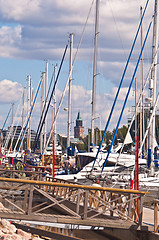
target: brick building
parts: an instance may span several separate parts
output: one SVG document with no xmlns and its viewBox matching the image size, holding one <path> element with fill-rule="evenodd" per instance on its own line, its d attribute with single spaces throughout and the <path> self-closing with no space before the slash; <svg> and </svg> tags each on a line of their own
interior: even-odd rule
<svg viewBox="0 0 159 240">
<path fill-rule="evenodd" d="M 84 127 L 82 126 L 83 124 L 82 118 L 81 117 L 80 112 L 79 110 L 76 121 L 76 126 L 74 128 L 74 138 L 84 138 Z"/>
</svg>

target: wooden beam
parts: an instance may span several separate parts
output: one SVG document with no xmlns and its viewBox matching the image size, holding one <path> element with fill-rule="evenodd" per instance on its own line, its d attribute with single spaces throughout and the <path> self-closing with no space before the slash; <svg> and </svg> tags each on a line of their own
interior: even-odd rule
<svg viewBox="0 0 159 240">
<path fill-rule="evenodd" d="M 76 213 L 79 214 L 80 206 L 80 199 L 81 193 L 81 189 L 78 189 L 77 197 L 76 204 Z"/>
<path fill-rule="evenodd" d="M 28 215 L 26 214 L 15 211 L 14 212 L 12 211 L 0 211 L 0 217 L 3 218 L 10 219 L 25 220 L 30 221 L 34 221 L 39 222 L 37 221 L 44 222 L 48 222 L 53 223 L 51 222 L 57 223 L 57 217 L 53 215 L 49 214 L 32 214 L 32 213 Z"/>
<path fill-rule="evenodd" d="M 37 192 L 38 192 L 47 198 L 52 202 L 57 205 L 62 209 L 66 211 L 67 213 L 72 215 L 75 216 L 79 217 L 79 215 L 75 212 L 71 210 L 71 209 L 67 207 L 63 204 L 60 204 L 58 200 L 57 200 L 53 197 L 48 194 L 44 191 L 40 189 L 36 188 L 35 188 Z"/>
<path fill-rule="evenodd" d="M 29 200 L 28 207 L 28 214 L 30 215 L 32 211 L 33 195 L 34 187 L 35 186 L 31 185 L 30 188 Z"/>
<path fill-rule="evenodd" d="M 143 200 L 140 196 L 138 200 L 139 212 L 139 222 L 140 230 L 142 228 L 142 224 L 143 210 Z"/>
<path fill-rule="evenodd" d="M 133 224 L 130 222 L 123 221 L 119 219 L 115 220 L 111 220 L 107 218 L 103 219 L 104 218 L 100 218 L 88 219 L 90 218 L 84 219 L 78 219 L 74 218 L 64 217 L 60 216 L 62 217 L 57 217 L 57 223 L 71 224 L 80 225 L 90 226 L 97 227 L 111 227 L 122 228 L 129 229 L 133 225 L 137 230 L 137 225 Z"/>
<path fill-rule="evenodd" d="M 88 191 L 85 191 L 84 196 L 84 210 L 83 219 L 86 219 L 87 217 L 88 203 Z"/>
<path fill-rule="evenodd" d="M 136 190 L 121 189 L 113 188 L 109 188 L 103 187 L 91 186 L 75 184 L 66 184 L 54 182 L 48 182 L 42 181 L 30 180 L 22 179 L 4 178 L 0 177 L 0 181 L 9 182 L 13 182 L 24 183 L 38 185 L 56 186 L 63 187 L 74 188 L 78 188 L 88 190 L 95 190 L 104 191 L 115 192 L 119 193 L 119 192 L 124 194 L 129 193 L 139 194 L 143 195 L 145 194 L 149 194 L 149 192 L 140 191 Z"/>
<path fill-rule="evenodd" d="M 88 226 L 99 227 L 113 228 L 126 229 L 138 229 L 138 225 L 130 222 L 123 221 L 119 219 L 109 219 L 106 215 L 105 219 L 101 218 L 90 219 L 88 218 L 84 220 L 84 219 L 79 218 L 71 216 L 58 215 L 44 214 L 35 214 L 33 213 L 29 215 L 24 214 L 19 212 L 9 210 L 7 211 L 0 211 L 0 217 L 2 218 L 20 220 L 32 221 L 41 222 L 56 223 L 67 224 Z M 152 230 L 152 227 L 148 226 L 145 226 L 149 229 Z"/>
<path fill-rule="evenodd" d="M 8 199 L 6 197 L 5 201 L 9 203 L 9 204 L 13 206 L 22 212 L 25 213 L 25 212 L 22 208 L 18 207 L 18 206 Z"/>
<path fill-rule="evenodd" d="M 24 197 L 23 208 L 25 212 L 27 211 L 27 207 L 28 195 L 28 188 L 26 188 L 25 191 Z"/>
<path fill-rule="evenodd" d="M 158 203 L 156 200 L 154 203 L 154 232 L 157 233 L 158 231 Z"/>
</svg>

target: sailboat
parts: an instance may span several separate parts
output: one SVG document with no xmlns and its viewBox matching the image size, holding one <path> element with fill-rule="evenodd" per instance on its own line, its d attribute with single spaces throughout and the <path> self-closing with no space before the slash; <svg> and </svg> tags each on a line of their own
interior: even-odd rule
<svg viewBox="0 0 159 240">
<path fill-rule="evenodd" d="M 133 49 L 137 38 L 138 33 L 140 29 L 141 25 L 147 6 L 147 4 L 146 4 L 144 12 L 139 24 L 139 25 L 133 44 L 129 54 L 125 69 L 121 79 L 117 93 L 111 110 L 105 129 L 100 145 L 97 151 L 97 153 L 86 153 L 85 155 L 86 157 L 90 156 L 90 158 L 95 158 L 91 170 L 93 170 L 97 167 L 95 167 L 96 161 L 102 158 L 98 156 L 102 154 L 100 151 L 102 151 L 101 150 L 104 138 L 114 109 L 118 96 L 127 68 Z M 94 115 L 95 109 L 95 87 L 96 83 L 95 81 L 97 73 L 96 74 L 97 56 L 97 43 L 98 27 L 98 23 L 99 15 L 98 17 L 99 9 L 99 1 L 97 0 L 96 3 L 96 16 L 95 33 L 94 52 L 94 59 L 93 78 L 93 83 L 92 102 L 92 112 L 91 131 L 91 138 L 92 146 L 94 143 L 94 125 L 95 113 Z M 124 165 L 126 161 L 125 154 L 124 156 L 120 154 L 120 159 L 119 158 L 117 154 L 111 152 L 111 148 L 113 147 L 113 142 L 115 139 L 115 135 L 117 132 L 126 103 L 130 90 L 132 83 L 134 79 L 137 68 L 141 58 L 141 52 L 139 56 L 139 57 L 132 79 L 123 107 L 116 129 L 112 143 L 109 151 L 107 155 L 105 157 L 105 153 L 103 158 L 107 157 L 106 158 L 106 162 L 105 160 L 104 165 L 107 161 L 107 165 L 113 164 L 115 158 L 118 163 L 123 161 L 121 159 L 123 159 Z M 145 42 L 146 42 L 148 33 L 147 34 L 145 38 Z M 141 50 L 142 52 L 144 47 L 144 45 Z M 103 167 L 102 172 L 104 168 L 105 167 Z M 84 157 L 84 153 L 83 156 L 81 157 Z M 131 158 L 133 158 L 132 155 Z M 149 32 L 149 27 L 148 30 Z"/>
<path fill-rule="evenodd" d="M 115 153 L 111 152 L 111 148 L 110 148 L 109 152 L 106 153 L 101 151 L 102 143 L 102 141 L 97 152 L 92 152 L 88 153 L 78 154 L 79 157 L 84 158 L 89 158 L 90 163 L 86 164 L 78 174 L 77 173 L 76 178 L 81 178 L 85 176 L 91 172 L 91 173 L 100 175 L 105 172 L 107 171 L 111 172 L 110 171 L 115 168 L 111 166 L 115 165 L 117 169 L 117 167 L 122 166 L 128 167 L 136 165 L 135 164 L 135 156 L 133 155 L 124 154 L 120 154 L 120 159 L 118 153 Z M 118 123 L 116 128 L 116 132 L 117 132 L 126 103 L 130 90 L 133 81 L 138 67 L 147 38 L 151 26 L 151 22 L 148 28 L 146 36 L 142 47 L 140 53 L 134 72 L 130 86 L 124 104 Z M 148 1 L 147 1 L 143 14 L 141 18 L 140 22 L 135 39 L 130 52 L 126 66 L 124 70 L 124 74 L 123 74 L 115 100 L 116 102 L 124 76 L 126 70 L 133 50 L 138 33 L 140 29 L 143 18 L 147 7 Z M 147 159 L 145 159 L 139 158 L 138 163 L 139 161 L 139 165 L 143 165 L 145 168 L 147 164 Z M 106 132 L 114 107 L 115 103 L 114 103 L 111 111 L 110 118 L 108 118 L 108 120 L 105 131 Z M 155 2 L 155 14 L 157 17 L 157 0 Z M 155 48 L 153 55 L 154 56 L 156 56 L 156 50 Z M 94 99 L 92 96 L 92 106 L 94 102 Z M 68 177 L 69 179 L 74 177 L 76 176 L 69 176 Z M 94 119 L 94 113 L 92 113 L 92 119 Z M 154 60 L 153 58 L 153 66 L 155 65 Z M 113 140 L 112 143 L 111 147 L 113 146 Z M 156 19 L 154 19 L 155 23 Z M 155 104 L 153 104 L 154 108 Z M 97 9 L 96 14 L 98 11 Z M 96 74 L 95 72 L 94 77 Z M 115 140 L 115 135 L 114 138 Z"/>
<path fill-rule="evenodd" d="M 142 143 L 140 141 L 140 147 L 139 154 L 141 155 L 142 148 L 145 140 L 148 135 L 149 137 L 149 142 L 148 157 L 149 155 L 148 163 L 149 169 L 145 168 L 145 173 L 139 174 L 139 182 L 140 186 L 144 186 L 151 187 L 158 186 L 159 182 L 159 173 L 158 168 L 156 172 L 154 170 L 154 151 L 156 144 L 154 140 L 155 140 L 155 114 L 157 105 L 159 98 L 159 94 L 158 94 L 156 99 L 156 81 L 157 69 L 157 65 L 158 37 L 158 0 L 155 0 L 154 17 L 153 39 L 152 63 L 150 70 L 151 75 L 149 87 L 150 91 L 150 97 L 151 101 L 150 110 L 150 116 L 149 123 L 144 136 Z M 111 156 L 112 155 L 108 153 L 107 158 Z M 129 172 L 129 176 L 127 179 L 131 180 L 130 179 L 130 174 Z M 139 158 L 139 163 L 137 164 L 140 164 L 140 160 Z M 138 174 L 137 172 L 134 174 Z"/>
</svg>

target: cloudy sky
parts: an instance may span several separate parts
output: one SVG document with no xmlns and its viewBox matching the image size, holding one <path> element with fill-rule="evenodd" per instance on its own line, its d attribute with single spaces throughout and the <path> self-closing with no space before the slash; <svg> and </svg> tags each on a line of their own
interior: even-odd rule
<svg viewBox="0 0 159 240">
<path fill-rule="evenodd" d="M 72 91 L 72 121 L 71 130 L 73 130 L 77 114 L 79 110 L 83 119 L 85 128 L 85 135 L 90 126 L 91 112 L 91 104 L 93 65 L 94 22 L 95 16 L 95 0 L 92 6 L 92 0 L 82 0 L 78 1 L 70 0 L 10 0 L 0 0 L 0 105 L 1 109 L 0 120 L 1 127 L 12 103 L 15 103 L 15 113 L 22 96 L 23 88 L 27 86 L 27 75 L 30 74 L 32 79 L 34 93 L 43 71 L 45 71 L 45 60 L 49 60 L 49 82 L 55 65 L 59 66 L 62 55 L 70 33 L 74 33 L 73 45 L 74 53 L 75 54 L 90 8 L 92 7 L 79 52 L 75 61 L 73 72 Z M 144 7 L 147 0 L 100 0 L 99 19 L 98 50 L 96 98 L 96 116 L 95 125 L 104 129 L 105 124 L 113 102 L 126 62 L 139 23 L 140 15 L 140 6 Z M 140 34 L 121 90 L 121 92 L 109 130 L 115 127 L 130 80 L 139 54 L 140 44 Z M 56 92 L 57 106 L 64 88 L 68 76 L 69 62 L 69 50 L 68 52 L 59 79 Z M 68 92 L 67 90 L 64 99 L 57 122 L 57 132 L 66 134 L 67 113 L 63 109 L 67 107 L 68 97 Z M 152 38 L 152 28 L 144 52 L 144 75 L 146 76 L 151 60 Z M 143 24 L 143 35 L 145 36 L 149 23 L 152 18 L 154 6 L 154 0 L 150 0 Z M 134 104 L 134 84 L 128 104 L 125 110 L 122 124 L 127 124 L 127 119 L 130 115 L 130 106 Z M 33 114 L 32 128 L 36 131 L 38 122 L 40 107 L 39 96 L 36 107 Z M 48 120 L 48 130 L 51 122 L 51 113 L 49 113 Z M 137 74 L 138 81 L 140 81 L 140 70 Z M 11 119 L 7 123 L 6 127 L 10 125 Z M 18 121 L 21 122 L 21 117 Z M 138 89 L 140 88 L 138 82 Z M 19 115 L 17 114 L 16 120 Z"/>
</svg>

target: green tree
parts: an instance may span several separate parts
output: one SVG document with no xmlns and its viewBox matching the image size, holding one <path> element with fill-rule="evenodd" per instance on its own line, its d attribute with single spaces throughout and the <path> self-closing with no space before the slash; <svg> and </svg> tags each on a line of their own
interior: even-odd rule
<svg viewBox="0 0 159 240">
<path fill-rule="evenodd" d="M 119 140 L 122 144 L 123 143 L 127 133 L 128 127 L 124 125 L 122 127 L 118 129 L 114 143 L 116 145 L 118 142 Z M 115 132 L 115 128 L 113 131 L 113 136 Z"/>
</svg>

